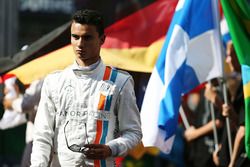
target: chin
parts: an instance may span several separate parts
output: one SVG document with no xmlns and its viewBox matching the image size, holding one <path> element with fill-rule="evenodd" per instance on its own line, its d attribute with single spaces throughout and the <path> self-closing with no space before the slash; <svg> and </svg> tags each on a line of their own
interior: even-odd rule
<svg viewBox="0 0 250 167">
<path fill-rule="evenodd" d="M 91 60 L 90 59 L 85 57 L 80 57 L 79 59 L 84 62 L 87 61 Z"/>
<path fill-rule="evenodd" d="M 77 58 L 78 59 L 82 61 L 86 61 L 88 58 L 85 57 L 87 56 L 79 55 L 78 53 Z"/>
</svg>

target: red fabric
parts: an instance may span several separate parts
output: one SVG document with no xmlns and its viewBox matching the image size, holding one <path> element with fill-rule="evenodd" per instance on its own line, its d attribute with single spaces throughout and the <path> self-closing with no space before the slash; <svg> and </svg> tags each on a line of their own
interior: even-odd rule
<svg viewBox="0 0 250 167">
<path fill-rule="evenodd" d="M 116 167 L 122 167 L 122 163 L 124 159 L 124 157 L 118 157 L 116 158 L 115 159 Z"/>
<path fill-rule="evenodd" d="M 219 9 L 220 19 L 222 19 L 224 15 L 221 3 L 220 2 L 219 0 L 218 3 Z"/>
<path fill-rule="evenodd" d="M 165 36 L 169 26 L 177 4 L 178 0 L 159 0 L 155 2 L 136 12 L 119 21 L 108 27 L 105 30 L 107 37 L 102 47 L 105 48 L 121 48 L 142 47 L 146 47 L 148 46 L 157 40 Z"/>
<path fill-rule="evenodd" d="M 204 89 L 207 82 L 206 82 L 204 83 L 203 83 L 199 85 L 192 90 L 188 93 L 183 96 L 184 101 L 186 101 L 188 96 L 190 95 L 188 94 L 197 93 L 195 92 L 200 92 L 201 89 Z"/>
<path fill-rule="evenodd" d="M 4 83 L 3 82 L 2 76 L 0 76 L 0 84 Z"/>
<path fill-rule="evenodd" d="M 17 77 L 13 74 L 5 74 L 2 76 L 3 82 L 8 79 L 10 78 Z"/>
</svg>

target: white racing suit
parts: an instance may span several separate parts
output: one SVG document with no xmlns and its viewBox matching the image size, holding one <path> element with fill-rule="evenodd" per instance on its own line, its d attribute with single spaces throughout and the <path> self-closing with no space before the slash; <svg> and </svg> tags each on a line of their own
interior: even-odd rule
<svg viewBox="0 0 250 167">
<path fill-rule="evenodd" d="M 51 166 L 55 167 L 92 166 L 105 166 L 110 167 L 115 166 L 114 157 L 126 155 L 127 151 L 132 148 L 140 142 L 142 137 L 141 128 L 140 115 L 136 103 L 132 78 L 129 74 L 107 67 L 101 61 L 94 70 L 87 71 L 80 70 L 76 63 L 62 71 L 50 74 L 46 77 L 43 85 L 41 97 L 35 121 L 35 130 L 31 160 L 32 167 L 44 167 L 48 166 L 51 159 Z M 83 154 L 69 150 L 66 144 L 66 138 L 69 146 L 75 144 L 82 146 L 87 143 L 106 144 L 112 149 L 112 156 L 104 160 L 88 160 Z"/>
</svg>

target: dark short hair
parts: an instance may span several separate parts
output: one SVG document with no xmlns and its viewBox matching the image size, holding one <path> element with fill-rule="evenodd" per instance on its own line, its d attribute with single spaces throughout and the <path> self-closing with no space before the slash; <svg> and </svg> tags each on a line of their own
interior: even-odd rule
<svg viewBox="0 0 250 167">
<path fill-rule="evenodd" d="M 100 36 L 104 34 L 104 21 L 102 16 L 98 11 L 86 9 L 82 9 L 84 10 L 79 10 L 75 12 L 75 13 L 72 17 L 72 21 L 78 23 L 83 24 L 94 25 L 96 28 L 99 35 Z"/>
<path fill-rule="evenodd" d="M 21 82 L 20 79 L 16 78 L 15 83 L 16 84 L 18 88 L 20 93 L 22 94 L 26 93 L 25 92 L 26 87 L 25 87 L 24 83 Z"/>
</svg>

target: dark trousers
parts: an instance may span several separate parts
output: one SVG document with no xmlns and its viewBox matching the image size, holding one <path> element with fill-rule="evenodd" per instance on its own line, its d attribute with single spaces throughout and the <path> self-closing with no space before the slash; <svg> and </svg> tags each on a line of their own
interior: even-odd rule
<svg viewBox="0 0 250 167">
<path fill-rule="evenodd" d="M 33 142 L 32 141 L 28 143 L 27 143 L 24 150 L 22 157 L 21 166 L 19 167 L 30 167 L 31 163 L 31 155 Z"/>
</svg>

